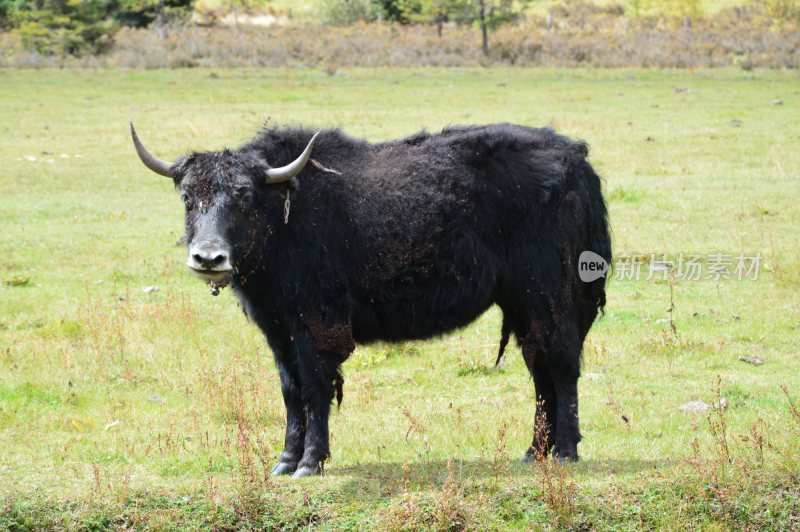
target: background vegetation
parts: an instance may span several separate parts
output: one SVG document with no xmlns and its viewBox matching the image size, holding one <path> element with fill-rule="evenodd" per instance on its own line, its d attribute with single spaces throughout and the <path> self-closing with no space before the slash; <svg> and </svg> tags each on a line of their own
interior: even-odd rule
<svg viewBox="0 0 800 532">
<path fill-rule="evenodd" d="M 0 162 L 0 529 L 213 528 L 558 528 L 796 530 L 800 521 L 800 339 L 800 255 L 798 84 L 797 72 L 724 70 L 702 71 L 491 69 L 342 69 L 337 77 L 316 69 L 197 69 L 174 70 L 0 71 Z M 170 182 L 143 169 L 132 148 L 126 122 L 132 118 L 151 150 L 167 159 L 191 149 L 215 149 L 245 142 L 268 117 L 281 122 L 342 126 L 350 133 L 377 141 L 450 124 L 507 121 L 552 127 L 592 144 L 591 161 L 605 178 L 616 252 L 649 262 L 651 254 L 762 254 L 757 281 L 688 281 L 611 279 L 607 315 L 596 324 L 586 345 L 581 383 L 582 461 L 562 469 L 551 463 L 519 464 L 533 430 L 533 386 L 515 347 L 504 370 L 492 370 L 500 325 L 495 309 L 467 329 L 432 342 L 359 347 L 346 365 L 345 403 L 332 419 L 333 456 L 322 479 L 271 479 L 265 474 L 280 450 L 284 411 L 271 355 L 256 328 L 246 322 L 229 290 L 216 297 L 183 270 L 182 208 Z M 707 411 L 685 411 L 692 401 L 702 401 Z"/>
<path fill-rule="evenodd" d="M 627 0 L 623 3 L 541 0 L 339 0 L 291 3 L 280 0 L 203 0 L 195 6 L 191 0 L 35 0 L 0 0 L 0 67 L 147 67 L 323 66 L 333 74 L 341 66 L 564 66 L 709 68 L 722 66 L 796 68 L 800 63 L 800 0 L 755 0 L 739 5 L 731 5 L 732 0 Z"/>
<path fill-rule="evenodd" d="M 24 49 L 44 55 L 77 56 L 97 54 L 107 51 L 112 45 L 115 32 L 123 26 L 144 28 L 154 23 L 160 24 L 189 21 L 192 0 L 0 0 L 0 28 L 8 29 L 18 36 Z"/>
</svg>

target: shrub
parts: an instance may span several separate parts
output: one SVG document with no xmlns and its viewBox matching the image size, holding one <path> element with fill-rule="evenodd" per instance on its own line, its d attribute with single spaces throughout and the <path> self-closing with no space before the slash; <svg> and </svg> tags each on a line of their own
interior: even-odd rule
<svg viewBox="0 0 800 532">
<path fill-rule="evenodd" d="M 764 9 L 769 16 L 779 21 L 800 21 L 800 1 L 796 0 L 762 0 Z"/>
<path fill-rule="evenodd" d="M 349 26 L 358 22 L 366 22 L 375 20 L 376 16 L 372 4 L 371 0 L 319 0 L 315 10 L 317 19 L 320 23 L 331 26 Z"/>
</svg>

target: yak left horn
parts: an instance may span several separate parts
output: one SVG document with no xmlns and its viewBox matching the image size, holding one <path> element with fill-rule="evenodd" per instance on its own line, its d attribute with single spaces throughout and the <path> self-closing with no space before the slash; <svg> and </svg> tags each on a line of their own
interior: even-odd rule
<svg viewBox="0 0 800 532">
<path fill-rule="evenodd" d="M 172 177 L 171 172 L 173 164 L 159 159 L 149 153 L 140 140 L 131 121 L 130 125 L 132 137 L 135 148 L 140 159 L 147 168 L 156 173 L 168 177 Z"/>
<path fill-rule="evenodd" d="M 273 168 L 266 171 L 266 175 L 265 184 L 277 184 L 289 181 L 295 177 L 303 170 L 309 159 L 315 142 L 320 132 L 316 132 L 312 137 L 301 155 L 291 163 L 285 166 L 277 168 Z"/>
</svg>

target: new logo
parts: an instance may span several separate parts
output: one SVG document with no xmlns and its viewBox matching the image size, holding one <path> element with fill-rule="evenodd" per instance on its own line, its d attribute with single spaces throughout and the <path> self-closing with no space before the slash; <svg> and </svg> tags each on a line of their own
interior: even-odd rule
<svg viewBox="0 0 800 532">
<path fill-rule="evenodd" d="M 609 268 L 608 262 L 598 254 L 591 251 L 583 251 L 579 257 L 578 264 L 578 271 L 581 281 L 588 283 L 606 276 Z"/>
</svg>

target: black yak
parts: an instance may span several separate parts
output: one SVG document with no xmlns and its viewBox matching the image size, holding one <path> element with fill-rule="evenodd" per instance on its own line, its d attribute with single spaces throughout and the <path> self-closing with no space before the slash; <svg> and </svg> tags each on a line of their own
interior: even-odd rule
<svg viewBox="0 0 800 532">
<path fill-rule="evenodd" d="M 444 129 L 440 134 L 419 133 L 401 140 L 372 144 L 332 129 L 316 133 L 300 128 L 268 128 L 240 149 L 188 154 L 170 164 L 148 153 L 130 126 L 138 156 L 148 168 L 173 180 L 184 201 L 190 270 L 212 284 L 214 291 L 230 282 L 246 315 L 261 328 L 274 354 L 287 413 L 285 446 L 272 472 L 300 477 L 319 473 L 330 454 L 328 420 L 333 399 L 342 400 L 341 365 L 359 343 L 430 338 L 469 324 L 495 303 L 503 310 L 503 347 L 513 332 L 533 379 L 537 398 L 535 435 L 524 460 L 552 452 L 559 460 L 577 460 L 579 439 L 577 386 L 583 340 L 606 300 L 604 277 L 583 283 L 578 276 L 578 256 L 588 250 L 611 262 L 607 213 L 599 178 L 587 161 L 587 145 L 546 130 L 502 124 Z"/>
</svg>

